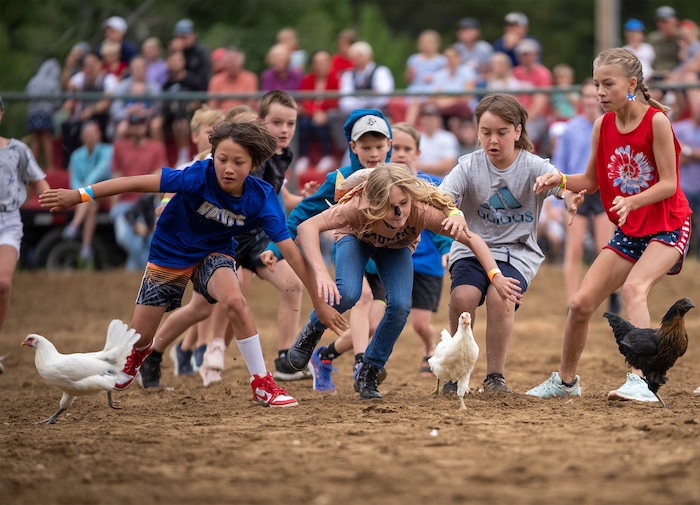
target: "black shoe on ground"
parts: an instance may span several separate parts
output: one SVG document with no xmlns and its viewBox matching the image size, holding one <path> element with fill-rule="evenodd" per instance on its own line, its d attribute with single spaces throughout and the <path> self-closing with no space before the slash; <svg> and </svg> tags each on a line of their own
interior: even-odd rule
<svg viewBox="0 0 700 505">
<path fill-rule="evenodd" d="M 486 376 L 483 382 L 483 387 L 484 393 L 500 393 L 509 394 L 514 392 L 507 386 L 505 378 L 499 373 L 494 373 Z"/>
<path fill-rule="evenodd" d="M 159 388 L 160 384 L 161 370 L 162 354 L 155 351 L 148 356 L 139 369 L 139 382 L 143 388 Z"/>
<path fill-rule="evenodd" d="M 378 376 L 380 369 L 367 363 L 363 363 L 357 375 L 354 385 L 355 391 L 359 393 L 361 399 L 381 399 L 382 397 L 378 389 Z"/>
<path fill-rule="evenodd" d="M 312 379 L 312 374 L 310 373 L 309 366 L 304 370 L 300 371 L 293 369 L 289 363 L 285 355 L 274 359 L 275 369 L 273 373 L 273 378 L 277 381 L 292 381 L 308 379 Z"/>
<path fill-rule="evenodd" d="M 456 395 L 457 393 L 458 386 L 457 382 L 450 381 L 446 381 L 443 385 L 443 389 L 442 391 L 443 395 L 452 395 L 452 394 Z"/>
<path fill-rule="evenodd" d="M 302 328 L 298 336 L 293 344 L 287 352 L 287 360 L 289 365 L 296 371 L 302 371 L 306 370 L 314 350 L 323 335 L 324 331 L 315 329 L 311 326 L 311 322 L 309 320 Z"/>
</svg>

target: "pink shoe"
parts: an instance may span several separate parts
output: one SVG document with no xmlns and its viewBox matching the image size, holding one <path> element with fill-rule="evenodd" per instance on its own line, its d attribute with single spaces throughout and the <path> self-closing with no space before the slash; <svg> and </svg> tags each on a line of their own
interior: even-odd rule
<svg viewBox="0 0 700 505">
<path fill-rule="evenodd" d="M 203 358 L 203 365 L 211 369 L 222 371 L 224 370 L 225 366 L 224 362 L 226 349 L 225 341 L 220 338 L 214 338 L 207 346 L 207 348 Z"/>
<path fill-rule="evenodd" d="M 272 407 L 290 407 L 297 406 L 298 402 L 293 397 L 289 396 L 285 390 L 275 385 L 274 380 L 271 374 L 268 372 L 263 376 L 257 375 L 253 375 L 250 380 L 253 393 L 253 400 L 258 403 Z"/>
<path fill-rule="evenodd" d="M 118 383 L 113 387 L 118 390 L 123 390 L 128 388 L 133 382 L 136 377 L 138 370 L 146 359 L 153 351 L 154 341 L 152 340 L 146 348 L 145 350 L 139 351 L 134 347 L 129 355 L 127 356 L 125 365 L 123 369 L 120 373 L 121 376 Z"/>
<path fill-rule="evenodd" d="M 222 382 L 222 374 L 220 370 L 212 369 L 204 365 L 199 368 L 198 372 L 202 379 L 204 387 L 207 387 L 212 384 Z"/>
</svg>

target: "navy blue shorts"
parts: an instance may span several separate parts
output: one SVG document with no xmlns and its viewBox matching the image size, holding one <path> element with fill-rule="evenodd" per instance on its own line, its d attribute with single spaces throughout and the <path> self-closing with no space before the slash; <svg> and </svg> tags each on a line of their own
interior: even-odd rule
<svg viewBox="0 0 700 505">
<path fill-rule="evenodd" d="M 473 286 L 480 290 L 482 294 L 481 298 L 478 304 L 480 306 L 484 303 L 487 290 L 490 284 L 487 273 L 475 257 L 458 259 L 450 268 L 451 280 L 452 278 L 451 291 L 459 286 L 466 285 Z M 520 282 L 521 295 L 525 293 L 528 287 L 528 284 L 520 272 L 510 264 L 502 261 L 496 261 L 497 265 L 504 276 L 516 279 Z M 520 304 L 515 304 L 515 311 L 519 308 Z"/>
<path fill-rule="evenodd" d="M 431 276 L 414 272 L 414 278 L 412 296 L 412 308 L 427 310 L 437 313 L 441 296 L 443 281 L 443 277 Z"/>
</svg>

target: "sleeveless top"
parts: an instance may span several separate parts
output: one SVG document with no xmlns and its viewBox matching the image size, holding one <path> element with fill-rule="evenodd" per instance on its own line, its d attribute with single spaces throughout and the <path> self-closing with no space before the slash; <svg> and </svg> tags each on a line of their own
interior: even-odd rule
<svg viewBox="0 0 700 505">
<path fill-rule="evenodd" d="M 596 167 L 601 199 L 610 221 L 618 225 L 618 213 L 609 211 L 615 196 L 628 197 L 643 192 L 658 182 L 659 176 L 653 151 L 653 134 L 652 119 L 655 113 L 663 113 L 658 109 L 649 107 L 639 125 L 629 133 L 620 133 L 615 124 L 615 113 L 609 112 L 603 116 L 596 154 Z M 680 228 L 691 213 L 688 202 L 680 186 L 679 156 L 680 147 L 674 133 L 674 144 L 676 156 L 676 192 L 672 196 L 660 201 L 637 209 L 629 213 L 625 224 L 620 227 L 624 234 L 634 237 L 641 237 L 666 231 L 674 231 Z"/>
</svg>

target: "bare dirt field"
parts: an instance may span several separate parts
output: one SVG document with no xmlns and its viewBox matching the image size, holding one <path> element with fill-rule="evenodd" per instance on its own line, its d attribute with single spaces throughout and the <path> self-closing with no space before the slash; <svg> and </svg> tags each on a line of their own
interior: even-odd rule
<svg viewBox="0 0 700 505">
<path fill-rule="evenodd" d="M 627 370 L 601 309 L 593 318 L 588 345 L 580 367 L 584 397 L 576 400 L 539 400 L 523 395 L 557 368 L 566 306 L 560 270 L 544 265 L 527 294 L 517 317 L 506 376 L 516 394 L 506 396 L 468 395 L 466 412 L 459 412 L 457 399 L 430 395 L 434 382 L 417 374 L 422 352 L 418 337 L 407 326 L 387 366 L 390 375 L 380 389 L 385 398 L 379 401 L 360 401 L 352 388 L 350 355 L 336 359 L 338 392 L 334 397 L 313 392 L 310 380 L 284 384 L 300 403 L 298 408 L 271 409 L 252 404 L 246 369 L 235 347 L 228 350 L 224 382 L 204 389 L 198 377 L 173 377 L 171 362 L 164 360 L 163 389 L 145 391 L 136 386 L 114 395 L 124 409 L 109 410 L 105 395 L 82 397 L 53 425 L 35 425 L 57 410 L 61 393 L 37 376 L 32 349 L 18 347 L 27 332 L 44 334 L 64 353 L 101 350 L 109 321 L 118 317 L 129 323 L 141 276 L 122 272 L 74 273 L 20 272 L 16 275 L 9 316 L 0 335 L 0 354 L 9 353 L 0 380 L 0 503 L 9 505 L 92 504 L 352 504 L 584 504 L 687 505 L 700 503 L 700 397 L 691 394 L 700 383 L 700 307 L 688 313 L 689 350 L 669 373 L 669 382 L 659 392 L 673 409 L 663 409 L 657 404 L 608 402 L 606 393 L 622 384 Z M 675 300 L 686 295 L 700 305 L 700 265 L 691 259 L 680 276 L 668 277 L 653 289 L 649 303 L 655 324 Z M 276 295 L 269 285 L 256 279 L 250 297 L 269 368 L 275 356 Z M 483 309 L 477 315 L 475 334 L 483 351 L 470 384 L 474 393 L 484 376 Z M 435 318 L 436 330 L 447 327 L 447 281 L 442 306 Z"/>
</svg>

